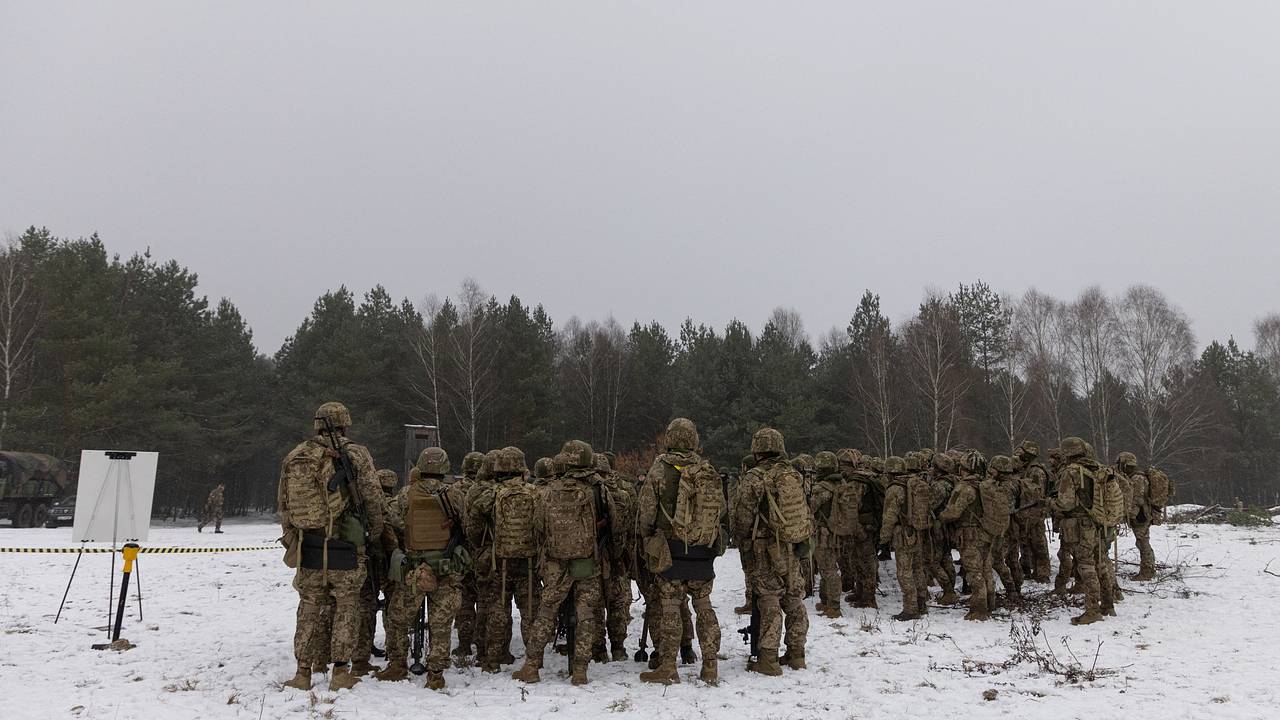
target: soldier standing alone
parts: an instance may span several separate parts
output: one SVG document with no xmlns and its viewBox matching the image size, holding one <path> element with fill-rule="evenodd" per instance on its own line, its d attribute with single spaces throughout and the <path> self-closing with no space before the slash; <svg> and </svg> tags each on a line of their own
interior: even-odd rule
<svg viewBox="0 0 1280 720">
<path fill-rule="evenodd" d="M 224 516 L 224 485 L 219 484 L 210 492 L 202 509 L 201 518 L 197 528 L 198 532 L 202 532 L 203 528 L 211 523 L 215 525 L 215 533 L 222 534 L 221 526 Z"/>
</svg>

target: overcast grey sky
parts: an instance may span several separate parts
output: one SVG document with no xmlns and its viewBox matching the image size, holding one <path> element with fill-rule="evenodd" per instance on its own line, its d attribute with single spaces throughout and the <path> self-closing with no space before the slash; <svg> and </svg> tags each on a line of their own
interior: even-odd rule
<svg viewBox="0 0 1280 720">
<path fill-rule="evenodd" d="M 400 297 L 450 293 L 470 274 L 491 292 L 543 303 L 558 323 L 571 316 L 657 319 L 672 329 L 687 315 L 719 326 L 735 315 L 758 329 L 775 305 L 796 307 L 814 337 L 847 321 L 864 287 L 876 289 L 894 320 L 912 313 L 926 286 L 947 289 L 979 277 L 1015 295 L 1032 286 L 1067 299 L 1095 281 L 1113 294 L 1139 280 L 1165 289 L 1193 319 L 1199 342 L 1232 334 L 1251 346 L 1252 319 L 1280 307 L 1280 2 L 1258 2 L 671 2 L 61 2 L 7 0 L 0 5 L 0 233 L 41 224 L 66 237 L 100 232 L 111 250 L 126 254 L 148 247 L 199 272 L 203 293 L 233 298 L 253 325 L 260 348 L 273 353 L 323 291 L 343 283 L 360 292 L 378 282 Z"/>
</svg>

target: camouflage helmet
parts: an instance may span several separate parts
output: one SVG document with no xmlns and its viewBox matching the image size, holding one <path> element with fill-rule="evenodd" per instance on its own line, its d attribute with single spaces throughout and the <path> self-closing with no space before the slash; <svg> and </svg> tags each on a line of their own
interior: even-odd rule
<svg viewBox="0 0 1280 720">
<path fill-rule="evenodd" d="M 956 447 L 947 450 L 945 454 L 958 464 L 962 459 L 965 453 L 963 449 Z"/>
<path fill-rule="evenodd" d="M 836 454 L 829 451 L 820 451 L 814 458 L 814 467 L 817 474 L 822 476 L 834 474 L 839 470 L 839 461 Z"/>
<path fill-rule="evenodd" d="M 566 468 L 571 469 L 594 468 L 594 454 L 590 444 L 580 440 L 570 440 L 564 444 L 559 454 L 559 458 L 562 458 Z"/>
<path fill-rule="evenodd" d="M 743 457 L 740 463 L 741 471 L 744 472 L 753 468 L 758 464 L 754 455 L 748 454 Z"/>
<path fill-rule="evenodd" d="M 595 468 L 598 473 L 607 474 L 612 472 L 611 462 L 605 453 L 596 453 L 594 456 Z"/>
<path fill-rule="evenodd" d="M 988 465 L 989 469 L 999 474 L 1009 474 L 1014 472 L 1013 462 L 1009 456 L 1003 455 L 996 455 L 991 458 Z"/>
<path fill-rule="evenodd" d="M 978 450 L 969 450 L 963 454 L 959 462 L 959 467 L 969 474 L 981 475 L 985 474 L 986 468 L 986 458 Z"/>
<path fill-rule="evenodd" d="M 858 466 L 862 457 L 860 453 L 856 449 L 848 448 L 842 448 L 835 453 L 838 463 L 842 466 L 854 467 Z"/>
<path fill-rule="evenodd" d="M 943 453 L 935 453 L 932 459 L 932 466 L 944 474 L 954 474 L 956 467 L 956 462 L 949 454 Z"/>
<path fill-rule="evenodd" d="M 786 453 L 783 436 L 777 429 L 766 427 L 757 431 L 753 436 L 751 446 L 751 453 L 757 457 L 764 456 L 780 456 Z"/>
<path fill-rule="evenodd" d="M 515 446 L 507 446 L 500 451 L 500 456 L 495 462 L 495 470 L 498 474 L 507 475 L 519 475 L 524 473 L 527 469 L 524 452 Z"/>
<path fill-rule="evenodd" d="M 883 473 L 890 475 L 901 475 L 907 472 L 906 462 L 903 457 L 894 455 L 885 459 L 883 465 Z"/>
<path fill-rule="evenodd" d="M 552 477 L 563 475 L 568 469 L 565 456 L 561 453 L 557 453 L 551 460 Z"/>
<path fill-rule="evenodd" d="M 415 466 L 421 475 L 436 476 L 442 476 L 450 473 L 450 460 L 445 450 L 438 447 L 428 447 L 421 452 Z"/>
<path fill-rule="evenodd" d="M 1094 446 L 1090 442 L 1086 441 L 1085 444 L 1085 456 L 1087 459 L 1096 461 L 1097 457 L 1096 452 Z"/>
<path fill-rule="evenodd" d="M 330 401 L 323 404 L 316 410 L 313 420 L 313 427 L 317 432 L 326 430 L 325 420 L 329 420 L 336 429 L 350 428 L 352 424 L 350 412 L 343 403 Z"/>
<path fill-rule="evenodd" d="M 664 435 L 664 442 L 667 449 L 671 451 L 695 451 L 699 445 L 699 438 L 696 427 L 692 421 L 686 418 L 679 417 L 670 421 Z"/>
<path fill-rule="evenodd" d="M 1084 440 L 1076 436 L 1070 436 L 1062 440 L 1059 450 L 1062 458 L 1067 460 L 1084 457 L 1088 452 L 1088 447 Z"/>
<path fill-rule="evenodd" d="M 474 451 L 466 453 L 461 464 L 461 470 L 464 476 L 470 478 L 474 479 L 480 468 L 484 459 L 484 454 Z"/>
<path fill-rule="evenodd" d="M 1040 453 L 1040 449 L 1039 445 L 1030 439 L 1026 439 L 1017 447 L 1017 455 L 1024 460 L 1029 460 L 1038 457 Z"/>
<path fill-rule="evenodd" d="M 553 463 L 552 459 L 548 457 L 541 457 L 534 463 L 533 474 L 536 478 L 545 479 L 552 477 L 554 472 Z"/>
<path fill-rule="evenodd" d="M 886 465 L 884 458 L 877 456 L 872 456 L 868 461 L 869 468 L 877 473 L 883 473 Z"/>
<path fill-rule="evenodd" d="M 383 490 L 393 489 L 398 483 L 398 476 L 395 471 L 387 469 L 380 469 L 374 474 Z"/>
<path fill-rule="evenodd" d="M 929 467 L 935 454 L 934 448 L 925 448 L 919 451 L 923 467 Z"/>
<path fill-rule="evenodd" d="M 1119 453 L 1116 464 L 1121 468 L 1126 470 L 1128 472 L 1132 472 L 1136 470 L 1138 466 L 1136 455 L 1130 452 L 1127 451 Z"/>
<path fill-rule="evenodd" d="M 910 451 L 903 458 L 905 470 L 908 472 L 920 472 L 925 466 L 921 453 L 914 451 Z"/>
<path fill-rule="evenodd" d="M 497 466 L 501 458 L 502 451 L 499 449 L 493 449 L 485 453 L 479 469 L 477 473 L 476 479 L 482 481 L 490 481 L 495 477 Z"/>
<path fill-rule="evenodd" d="M 801 453 L 791 459 L 791 464 L 794 469 L 804 475 L 814 472 L 814 460 L 813 456 L 806 453 Z"/>
</svg>

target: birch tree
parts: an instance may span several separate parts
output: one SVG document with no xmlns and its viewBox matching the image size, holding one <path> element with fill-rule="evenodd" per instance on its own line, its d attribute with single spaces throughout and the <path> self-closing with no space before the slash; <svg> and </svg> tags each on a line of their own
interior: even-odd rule
<svg viewBox="0 0 1280 720">
<path fill-rule="evenodd" d="M 1070 350 L 1069 359 L 1074 366 L 1077 392 L 1085 401 L 1091 437 L 1100 458 L 1109 458 L 1111 454 L 1110 444 L 1113 434 L 1113 415 L 1119 399 L 1115 380 L 1120 358 L 1119 326 L 1114 306 L 1098 285 L 1085 290 L 1069 308 L 1068 316 L 1069 326 L 1068 338 Z"/>
<path fill-rule="evenodd" d="M 32 269 L 18 242 L 11 238 L 0 251 L 0 450 L 5 447 L 4 442 L 10 421 L 10 411 L 19 390 L 29 379 L 40 315 L 39 299 L 32 282 Z"/>
<path fill-rule="evenodd" d="M 1073 374 L 1068 338 L 1069 320 L 1066 307 L 1054 298 L 1039 292 L 1033 288 L 1027 291 L 1014 308 L 1013 321 L 1013 334 L 1017 339 L 1016 350 L 1020 356 L 1020 364 L 1035 397 L 1039 400 L 1055 443 L 1060 443 L 1065 434 L 1065 415 L 1067 403 L 1070 399 Z"/>
<path fill-rule="evenodd" d="M 449 372 L 441 376 L 452 397 L 451 407 L 454 420 L 464 435 L 469 451 L 476 451 L 480 424 L 493 396 L 495 386 L 494 365 L 498 347 L 493 326 L 493 315 L 489 307 L 491 301 L 473 278 L 464 280 L 458 296 L 458 323 L 449 336 Z"/>
<path fill-rule="evenodd" d="M 907 376 L 922 406 L 927 424 L 925 438 L 936 448 L 949 448 L 961 413 L 962 403 L 972 383 L 968 368 L 966 343 L 954 308 L 939 295 L 930 294 L 921 305 L 918 315 L 908 323 L 903 334 L 908 367 Z"/>
</svg>

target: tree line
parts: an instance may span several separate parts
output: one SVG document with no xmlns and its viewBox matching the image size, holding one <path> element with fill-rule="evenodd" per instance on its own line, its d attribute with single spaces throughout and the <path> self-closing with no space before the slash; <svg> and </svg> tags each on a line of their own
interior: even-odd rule
<svg viewBox="0 0 1280 720">
<path fill-rule="evenodd" d="M 273 356 L 263 355 L 234 303 L 197 295 L 197 275 L 173 260 L 111 255 L 99 237 L 69 239 L 32 227 L 0 249 L 0 448 L 48 453 L 74 462 L 83 448 L 147 449 L 161 452 L 155 511 L 173 516 L 194 511 L 214 484 L 226 483 L 229 511 L 273 508 L 279 459 L 308 432 L 314 407 L 333 398 L 349 405 L 356 424 L 353 434 L 383 466 L 402 471 L 404 423 L 437 425 L 447 452 L 457 460 L 468 450 L 517 445 L 532 459 L 554 453 L 566 437 L 616 452 L 632 469 L 645 466 L 669 418 L 682 414 L 698 422 L 705 450 L 718 465 L 736 466 L 756 428 L 779 427 L 792 453 L 850 446 L 881 455 L 961 445 L 1001 454 L 1030 436 L 1048 448 L 1070 434 L 1086 437 L 1107 460 L 1126 449 L 1176 475 L 1186 500 L 1280 504 L 1280 314 L 1258 320 L 1252 351 L 1230 339 L 1198 345 L 1186 315 L 1158 289 L 1139 284 L 1114 297 L 1093 286 L 1067 301 L 1032 290 L 1011 298 L 978 280 L 946 292 L 928 292 L 908 320 L 891 322 L 874 291 L 866 290 L 844 326 L 813 340 L 796 311 L 777 308 L 758 332 L 736 318 L 720 329 L 687 318 L 673 333 L 659 323 L 571 317 L 557 325 L 541 306 L 489 293 L 469 278 L 450 294 L 397 300 L 379 285 L 358 296 L 346 287 L 327 291 Z"/>
</svg>

